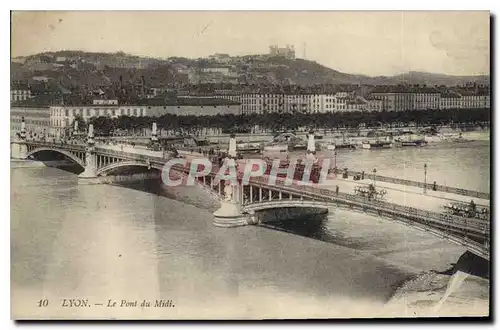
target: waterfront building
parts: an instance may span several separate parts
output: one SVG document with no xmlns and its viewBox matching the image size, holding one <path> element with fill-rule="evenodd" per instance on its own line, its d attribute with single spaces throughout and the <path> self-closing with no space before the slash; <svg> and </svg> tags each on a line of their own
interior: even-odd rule
<svg viewBox="0 0 500 330">
<path fill-rule="evenodd" d="M 378 99 L 382 101 L 382 110 L 389 111 L 409 111 L 414 110 L 439 109 L 440 105 L 440 92 L 436 88 L 417 85 L 398 85 L 394 86 L 378 86 L 373 89 L 371 93 L 371 97 Z"/>
<path fill-rule="evenodd" d="M 439 109 L 457 109 L 462 107 L 461 96 L 458 94 L 454 92 L 447 91 L 443 91 L 440 96 L 440 100 Z"/>
<path fill-rule="evenodd" d="M 166 114 L 173 114 L 181 116 L 193 115 L 194 116 L 211 116 L 221 114 L 234 114 L 236 115 L 240 113 L 240 104 L 229 100 L 214 98 L 206 98 L 202 97 L 196 98 L 190 97 L 170 99 L 150 99 L 137 101 L 137 104 L 120 104 L 115 100 L 94 100 L 92 104 L 72 105 L 56 105 L 50 107 L 50 130 L 52 134 L 63 134 L 72 124 L 74 119 L 78 117 L 86 121 L 93 117 L 97 117 L 104 116 L 114 118 L 121 116 L 126 116 L 137 117 L 146 116 L 157 117 Z"/>
<path fill-rule="evenodd" d="M 440 103 L 440 92 L 436 88 L 428 87 L 415 87 L 410 89 L 414 94 L 414 110 L 424 110 L 431 109 L 435 110 L 439 109 Z"/>
<path fill-rule="evenodd" d="M 208 116 L 232 114 L 236 115 L 240 114 L 240 103 L 230 100 L 211 97 L 177 97 L 179 98 L 169 100 L 157 99 L 149 100 L 146 105 L 146 110 L 147 116 L 160 116 L 166 114 L 174 114 L 180 116 Z"/>
<path fill-rule="evenodd" d="M 389 111 L 403 111 L 414 110 L 415 104 L 415 100 L 414 93 L 409 90 L 407 86 L 401 85 L 395 86 L 381 86 L 375 87 L 372 91 L 371 95 L 376 98 L 382 101 L 382 110 Z"/>
<path fill-rule="evenodd" d="M 293 92 L 285 93 L 244 93 L 240 95 L 241 105 L 241 112 L 246 114 L 253 113 L 294 113 L 298 112 L 305 113 L 319 113 L 343 111 L 361 111 L 367 109 L 366 101 L 356 95 L 352 92 L 341 92 L 325 94 L 306 92 L 295 93 Z"/>
<path fill-rule="evenodd" d="M 108 116 L 109 117 L 117 117 L 122 115 L 133 116 L 146 116 L 146 106 L 136 105 L 100 104 L 96 104 L 66 105 L 56 105 L 50 107 L 50 130 L 52 134 L 59 135 L 63 135 L 69 127 L 70 128 L 75 118 L 79 117 L 85 121 L 87 121 L 92 117 Z"/>
<path fill-rule="evenodd" d="M 230 90 L 216 90 L 214 96 L 212 97 L 219 98 L 229 100 L 241 104 L 242 97 L 241 93 L 232 91 Z M 242 109 L 240 106 L 240 111 L 238 112 L 242 113 Z"/>
<path fill-rule="evenodd" d="M 359 98 L 354 98 L 356 99 L 347 100 L 346 103 L 346 111 L 362 111 L 367 110 L 367 102 Z"/>
<path fill-rule="evenodd" d="M 488 87 L 484 86 L 480 86 L 449 88 L 442 86 L 440 88 L 415 85 L 399 85 L 397 86 L 377 86 L 372 92 L 370 97 L 378 99 L 382 101 L 382 110 L 390 111 L 427 110 L 449 109 L 458 108 L 468 109 L 481 108 L 490 108 L 490 92 Z"/>
<path fill-rule="evenodd" d="M 372 97 L 374 96 L 370 96 L 364 99 L 366 102 L 366 110 L 371 111 L 375 111 L 379 112 L 382 111 L 383 107 L 383 103 L 382 100 Z"/>
<path fill-rule="evenodd" d="M 50 129 L 50 111 L 49 106 L 23 105 L 16 105 L 12 104 L 10 111 L 10 124 L 11 134 L 13 134 L 20 131 L 23 117 L 25 122 L 27 132 L 34 134 L 44 133 L 44 132 L 48 133 Z"/>
<path fill-rule="evenodd" d="M 323 104 L 322 109 L 324 110 L 321 112 L 332 112 L 336 110 L 338 106 L 337 103 L 338 101 L 334 94 L 322 94 L 322 98 Z"/>
<path fill-rule="evenodd" d="M 460 95 L 460 108 L 470 109 L 471 108 L 490 108 L 490 93 L 489 88 L 485 87 L 473 87 L 471 88 L 457 88 L 453 90 Z"/>
</svg>

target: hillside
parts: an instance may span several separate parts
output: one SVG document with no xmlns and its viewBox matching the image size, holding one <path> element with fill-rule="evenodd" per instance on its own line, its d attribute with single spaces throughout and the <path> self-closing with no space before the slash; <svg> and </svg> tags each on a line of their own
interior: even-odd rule
<svg viewBox="0 0 500 330">
<path fill-rule="evenodd" d="M 434 85 L 453 85 L 464 84 L 468 82 L 475 82 L 481 84 L 490 84 L 490 77 L 486 75 L 470 76 L 452 76 L 441 74 L 436 74 L 421 72 L 410 71 L 410 72 L 400 75 L 394 76 L 394 79 L 410 84 L 429 84 L 428 81 L 432 81 Z"/>
<path fill-rule="evenodd" d="M 123 83 L 130 84 L 140 83 L 143 76 L 147 85 L 153 87 L 162 87 L 168 85 L 206 82 L 217 83 L 272 84 L 294 84 L 306 86 L 317 84 L 352 84 L 373 85 L 405 83 L 435 85 L 455 85 L 470 82 L 489 84 L 489 76 L 456 76 L 419 72 L 409 72 L 401 75 L 373 77 L 340 72 L 312 61 L 301 59 L 293 60 L 265 55 L 254 55 L 235 57 L 195 59 L 177 58 L 160 59 L 130 55 L 122 52 L 110 53 L 94 53 L 79 51 L 59 51 L 42 53 L 11 60 L 11 80 L 37 80 L 44 79 L 55 80 L 67 88 L 118 85 L 122 76 Z M 230 71 L 223 73 L 206 72 L 221 66 Z"/>
</svg>

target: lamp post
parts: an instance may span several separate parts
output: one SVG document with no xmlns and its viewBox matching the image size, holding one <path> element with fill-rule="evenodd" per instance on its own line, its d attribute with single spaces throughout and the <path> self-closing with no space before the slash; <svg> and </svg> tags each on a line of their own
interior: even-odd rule
<svg viewBox="0 0 500 330">
<path fill-rule="evenodd" d="M 335 172 L 336 174 L 337 166 L 337 152 L 338 151 L 334 150 L 334 157 L 335 165 L 334 170 L 335 168 Z"/>
<path fill-rule="evenodd" d="M 426 181 L 427 169 L 427 164 L 424 164 L 424 194 L 426 193 L 427 189 Z"/>
<path fill-rule="evenodd" d="M 376 177 L 375 179 L 376 172 L 377 172 L 375 168 L 373 170 L 373 181 L 374 183 L 373 184 L 375 189 Z"/>
</svg>

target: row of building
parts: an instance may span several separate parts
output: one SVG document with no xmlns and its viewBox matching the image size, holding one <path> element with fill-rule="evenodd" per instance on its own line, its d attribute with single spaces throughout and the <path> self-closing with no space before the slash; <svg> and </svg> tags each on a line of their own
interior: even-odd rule
<svg viewBox="0 0 500 330">
<path fill-rule="evenodd" d="M 320 113 L 342 111 L 399 111 L 452 109 L 469 108 L 490 108 L 490 95 L 488 89 L 468 89 L 438 90 L 434 88 L 402 88 L 395 86 L 387 88 L 376 88 L 366 96 L 362 96 L 355 92 L 340 92 L 328 94 L 319 94 L 263 93 L 225 94 L 217 97 L 229 99 L 241 104 L 241 112 L 246 114 L 253 113 L 292 112 Z"/>
<path fill-rule="evenodd" d="M 199 116 L 203 115 L 232 114 L 293 113 L 297 112 L 308 113 L 342 112 L 351 111 L 406 111 L 431 109 L 490 108 L 490 100 L 489 87 L 475 86 L 451 88 L 443 88 L 412 86 L 380 86 L 374 88 L 363 96 L 357 91 L 347 90 L 329 93 L 282 92 L 269 90 L 256 93 L 239 93 L 228 91 L 216 91 L 210 95 L 197 96 L 177 94 L 177 96 L 135 100 L 95 99 L 89 104 L 64 102 L 64 97 L 56 103 L 39 90 L 32 91 L 28 85 L 18 84 L 11 91 L 11 127 L 13 131 L 19 130 L 23 116 L 28 127 L 35 131 L 62 134 L 71 126 L 75 118 L 79 117 L 86 121 L 90 118 L 102 116 L 117 117 L 124 115 L 131 116 L 160 116 L 164 114 L 189 115 Z M 47 102 L 38 102 L 45 97 Z"/>
</svg>

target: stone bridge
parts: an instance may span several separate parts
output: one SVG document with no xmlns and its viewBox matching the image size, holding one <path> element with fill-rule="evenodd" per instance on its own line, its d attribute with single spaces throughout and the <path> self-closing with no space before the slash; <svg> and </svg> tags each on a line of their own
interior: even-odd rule
<svg viewBox="0 0 500 330">
<path fill-rule="evenodd" d="M 338 207 L 370 213 L 426 231 L 434 235 L 465 247 L 470 251 L 488 260 L 490 253 L 490 221 L 432 212 L 376 200 L 368 200 L 360 196 L 323 189 L 321 185 L 287 185 L 284 180 L 278 179 L 271 184 L 266 176 L 252 177 L 244 184 L 221 180 L 217 173 L 217 167 L 207 174 L 196 177 L 193 181 L 220 199 L 221 206 L 214 214 L 214 225 L 228 227 L 259 223 L 259 213 L 272 209 L 284 209 L 311 210 L 327 212 Z M 90 128 L 86 144 L 64 144 L 41 141 L 27 141 L 21 133 L 21 138 L 11 142 L 12 157 L 24 159 L 44 152 L 59 153 L 82 167 L 83 171 L 78 177 L 79 183 L 84 184 L 103 183 L 98 179 L 123 168 L 140 167 L 157 170 L 163 175 L 170 175 L 164 172 L 165 164 L 175 156 L 166 153 L 138 148 L 126 149 L 122 147 L 95 144 L 93 140 L 92 128 Z M 191 169 L 189 155 L 182 155 L 170 169 L 179 174 L 185 184 Z M 230 140 L 228 156 L 225 160 L 227 164 L 236 164 L 236 142 L 233 135 Z M 314 141 L 308 141 L 308 148 L 314 145 Z"/>
</svg>

